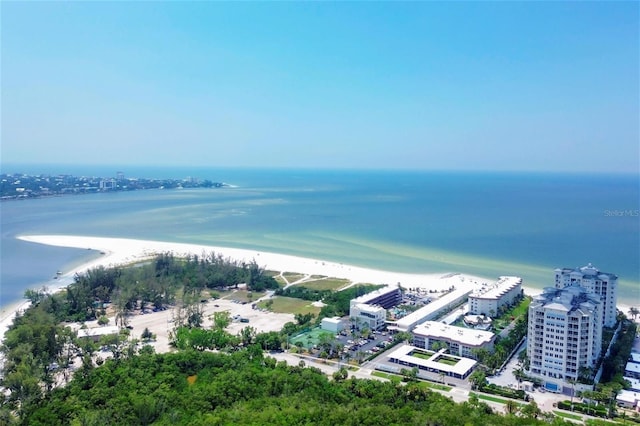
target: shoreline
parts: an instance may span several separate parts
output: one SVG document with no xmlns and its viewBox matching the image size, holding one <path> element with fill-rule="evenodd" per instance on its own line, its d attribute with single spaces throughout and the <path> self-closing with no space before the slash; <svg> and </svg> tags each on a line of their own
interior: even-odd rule
<svg viewBox="0 0 640 426">
<path fill-rule="evenodd" d="M 260 267 L 273 271 L 298 273 L 348 279 L 354 284 L 362 283 L 379 284 L 400 284 L 406 288 L 421 288 L 437 290 L 447 289 L 453 285 L 457 287 L 464 286 L 475 289 L 483 284 L 496 282 L 499 277 L 486 278 L 457 272 L 426 273 L 422 274 L 385 271 L 303 257 L 254 250 L 195 244 L 119 238 L 59 235 L 31 235 L 16 237 L 24 241 L 54 246 L 94 250 L 100 251 L 101 256 L 71 268 L 60 275 L 56 284 L 48 289 L 51 293 L 60 291 L 72 282 L 75 275 L 100 266 L 109 267 L 135 263 L 150 259 L 158 254 L 170 252 L 177 256 L 196 255 L 215 253 L 234 260 L 249 262 L 255 260 Z M 11 324 L 17 312 L 28 307 L 29 301 L 19 301 L 0 308 L 0 341 L 2 341 L 6 330 Z M 523 285 L 523 292 L 528 295 L 540 294 L 543 290 Z M 619 304 L 616 306 L 626 314 L 631 305 Z"/>
</svg>

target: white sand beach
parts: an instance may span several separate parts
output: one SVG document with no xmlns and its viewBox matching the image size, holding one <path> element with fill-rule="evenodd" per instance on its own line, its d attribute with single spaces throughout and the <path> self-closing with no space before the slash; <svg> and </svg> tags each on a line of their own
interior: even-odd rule
<svg viewBox="0 0 640 426">
<path fill-rule="evenodd" d="M 484 278 L 450 271 L 434 274 L 413 274 L 372 269 L 321 260 L 253 250 L 192 244 L 116 238 L 58 235 L 19 236 L 21 240 L 48 245 L 96 250 L 102 252 L 102 256 L 69 271 L 64 271 L 59 280 L 61 284 L 70 282 L 74 275 L 99 266 L 113 266 L 134 263 L 151 258 L 157 254 L 171 252 L 177 256 L 210 254 L 212 252 L 234 260 L 249 262 L 253 260 L 266 269 L 281 272 L 291 272 L 347 279 L 355 283 L 388 284 L 400 284 L 406 288 L 419 288 L 440 291 L 453 287 L 477 288 L 484 283 L 494 283 L 499 277 Z M 0 342 L 18 310 L 23 310 L 28 306 L 28 302 L 5 307 L 0 318 Z M 541 290 L 523 286 L 525 294 L 540 294 Z M 61 285 L 48 290 L 55 291 L 65 286 Z M 625 312 L 629 311 L 627 306 L 619 306 Z M 288 321 L 290 317 L 281 317 L 281 321 Z M 166 328 L 166 318 L 162 318 L 163 324 Z"/>
</svg>

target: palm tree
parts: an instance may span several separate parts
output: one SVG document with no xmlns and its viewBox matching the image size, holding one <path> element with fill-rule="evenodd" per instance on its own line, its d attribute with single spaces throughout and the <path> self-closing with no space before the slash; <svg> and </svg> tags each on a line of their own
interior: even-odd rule
<svg viewBox="0 0 640 426">
<path fill-rule="evenodd" d="M 631 307 L 628 312 L 632 317 L 634 321 L 639 314 L 640 314 L 640 310 L 639 309 L 635 307 Z"/>
</svg>

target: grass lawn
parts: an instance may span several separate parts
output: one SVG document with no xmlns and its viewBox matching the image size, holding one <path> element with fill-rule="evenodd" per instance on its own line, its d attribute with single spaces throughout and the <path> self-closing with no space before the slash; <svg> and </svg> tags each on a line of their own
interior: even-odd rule
<svg viewBox="0 0 640 426">
<path fill-rule="evenodd" d="M 452 387 L 438 383 L 431 382 L 429 381 L 425 381 L 419 380 L 417 383 L 418 385 L 423 387 L 427 387 L 431 389 L 436 389 L 444 391 L 449 391 L 453 388 Z"/>
<path fill-rule="evenodd" d="M 336 291 L 341 288 L 351 283 L 351 281 L 346 279 L 330 278 L 323 279 L 318 279 L 310 281 L 306 281 L 299 284 L 302 286 L 314 290 L 327 290 Z"/>
<path fill-rule="evenodd" d="M 286 280 L 290 283 L 297 281 L 305 277 L 305 275 L 303 274 L 291 272 L 283 272 L 282 275 Z"/>
<path fill-rule="evenodd" d="M 438 363 L 442 363 L 448 365 L 456 365 L 458 362 L 458 360 L 457 360 L 442 356 L 443 357 L 439 357 L 437 360 Z"/>
<path fill-rule="evenodd" d="M 273 277 L 276 282 L 277 282 L 280 287 L 283 287 L 287 285 L 287 283 L 283 277 L 279 275 L 277 275 Z"/>
<path fill-rule="evenodd" d="M 571 413 L 567 413 L 559 411 L 553 411 L 554 414 L 560 417 L 567 418 L 575 420 L 582 420 L 582 416 Z"/>
<path fill-rule="evenodd" d="M 238 290 L 238 291 L 229 295 L 226 299 L 233 300 L 237 300 L 241 302 L 245 302 L 249 303 L 253 301 L 258 299 L 266 294 L 266 292 L 248 292 L 245 290 Z"/>
<path fill-rule="evenodd" d="M 413 351 L 411 354 L 411 356 L 418 358 L 425 359 L 430 359 L 433 354 L 434 353 L 429 354 L 421 351 Z"/>
<path fill-rule="evenodd" d="M 484 394 L 476 394 L 478 393 L 474 394 L 480 399 L 482 399 L 498 403 L 505 404 L 507 403 L 507 400 L 505 399 L 490 395 Z M 523 404 L 518 404 L 521 405 Z"/>
<path fill-rule="evenodd" d="M 311 302 L 300 299 L 281 296 L 276 296 L 270 299 L 273 303 L 269 311 L 280 313 L 303 314 L 311 313 L 317 316 L 319 313 L 321 308 L 311 305 Z M 262 308 L 266 308 L 266 301 L 261 301 L 258 305 Z"/>
</svg>

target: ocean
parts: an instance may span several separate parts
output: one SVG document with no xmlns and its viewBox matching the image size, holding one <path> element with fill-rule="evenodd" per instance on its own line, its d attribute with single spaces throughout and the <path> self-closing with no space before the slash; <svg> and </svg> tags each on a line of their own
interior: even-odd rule
<svg viewBox="0 0 640 426">
<path fill-rule="evenodd" d="M 1 231 L 0 262 L 0 307 L 20 300 L 26 289 L 53 283 L 52 278 L 58 270 L 66 270 L 97 255 L 94 251 L 41 246 L 16 240 L 17 235 L 60 234 L 131 238 L 216 245 L 276 252 L 386 270 L 414 273 L 459 272 L 495 279 L 501 275 L 522 275 L 525 285 L 540 289 L 553 283 L 553 269 L 560 267 L 578 267 L 591 263 L 602 271 L 620 276 L 619 302 L 640 306 L 640 182 L 637 175 L 601 175 L 453 172 L 235 169 L 207 168 L 109 168 L 53 166 L 3 167 L 3 172 L 67 174 L 112 177 L 120 170 L 128 177 L 165 178 L 195 178 L 226 182 L 233 186 L 213 189 L 156 190 L 82 195 L 0 202 Z"/>
</svg>

